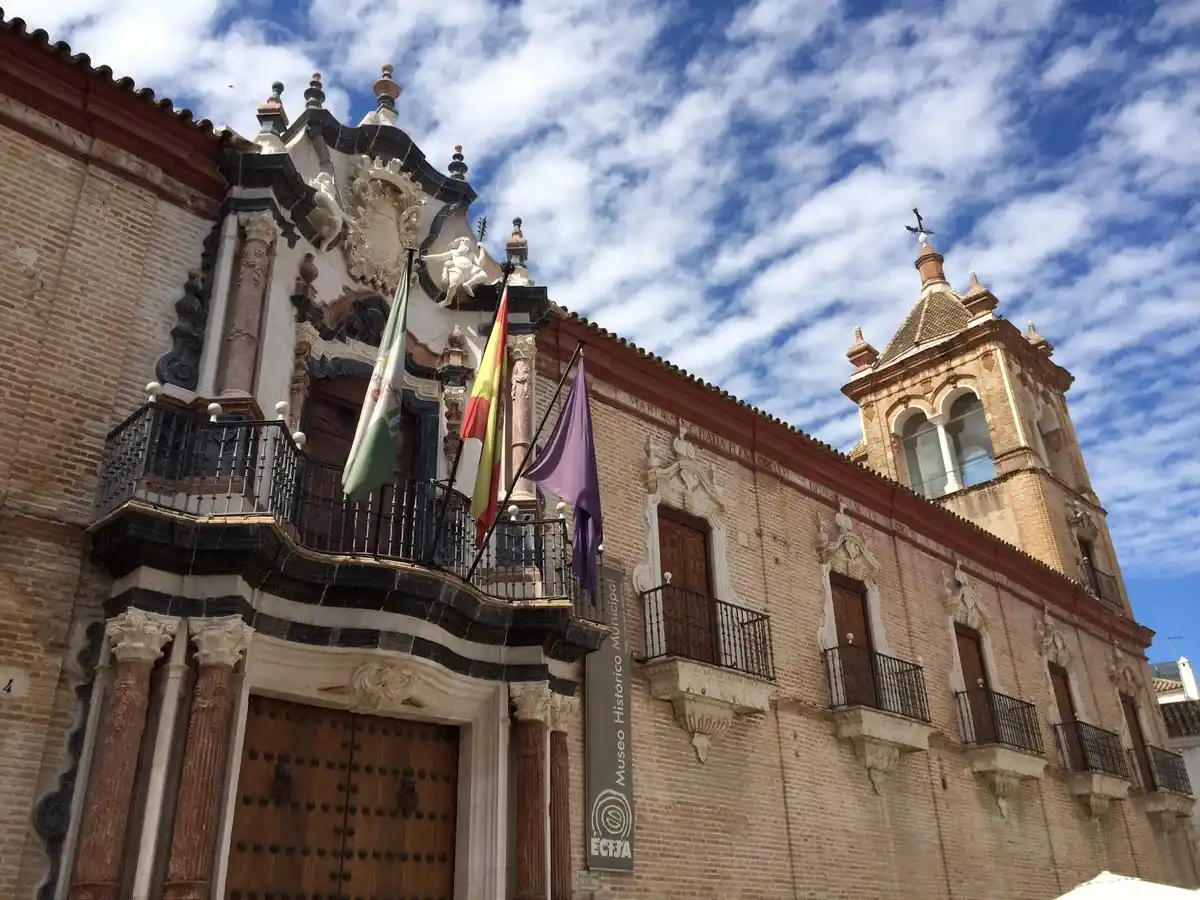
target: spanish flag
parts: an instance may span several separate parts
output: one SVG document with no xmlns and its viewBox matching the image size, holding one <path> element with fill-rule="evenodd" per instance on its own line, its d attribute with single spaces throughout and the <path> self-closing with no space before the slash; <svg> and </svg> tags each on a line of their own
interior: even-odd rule
<svg viewBox="0 0 1200 900">
<path fill-rule="evenodd" d="M 501 461 L 504 448 L 502 410 L 504 406 L 503 394 L 507 365 L 508 291 L 506 286 L 483 355 L 475 375 L 470 396 L 466 406 L 460 432 L 463 443 L 461 460 L 468 466 L 463 470 L 464 478 L 469 476 L 471 462 L 477 459 L 470 510 L 477 526 L 477 546 L 481 546 L 498 513 Z"/>
</svg>

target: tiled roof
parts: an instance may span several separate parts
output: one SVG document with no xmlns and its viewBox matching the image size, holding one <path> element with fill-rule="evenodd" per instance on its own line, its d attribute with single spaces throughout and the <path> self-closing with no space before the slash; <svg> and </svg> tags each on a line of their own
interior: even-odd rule
<svg viewBox="0 0 1200 900">
<path fill-rule="evenodd" d="M 217 132 L 212 122 L 206 119 L 195 119 L 194 114 L 186 108 L 176 109 L 169 98 L 156 98 L 154 91 L 148 88 L 137 89 L 133 79 L 126 77 L 115 78 L 112 69 L 104 65 L 93 67 L 89 56 L 83 53 L 73 54 L 70 45 L 63 41 L 51 42 L 48 33 L 41 29 L 28 31 L 24 20 L 20 18 L 5 19 L 3 7 L 0 7 L 0 30 L 10 32 L 61 58 L 69 64 L 89 71 L 106 79 L 110 83 L 136 97 L 175 120 L 204 134 L 223 140 L 237 141 L 237 137 L 230 132 Z"/>
<path fill-rule="evenodd" d="M 1154 690 L 1158 695 L 1184 689 L 1181 681 L 1157 677 L 1153 679 Z"/>
<path fill-rule="evenodd" d="M 966 327 L 972 316 L 954 294 L 945 290 L 936 290 L 922 297 L 912 309 L 900 328 L 886 346 L 878 364 L 883 364 L 901 355 L 912 347 L 956 333 Z"/>
</svg>

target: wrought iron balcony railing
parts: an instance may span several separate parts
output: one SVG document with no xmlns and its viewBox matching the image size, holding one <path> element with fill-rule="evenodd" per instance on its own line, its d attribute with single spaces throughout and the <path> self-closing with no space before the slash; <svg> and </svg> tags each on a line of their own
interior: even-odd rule
<svg viewBox="0 0 1200 900">
<path fill-rule="evenodd" d="M 1196 735 L 1200 735 L 1200 701 L 1192 701 L 1159 704 L 1159 708 L 1163 716 L 1168 735 L 1172 738 L 1182 738 Z"/>
<path fill-rule="evenodd" d="M 1083 576 L 1083 583 L 1089 590 L 1103 601 L 1118 610 L 1122 608 L 1122 600 L 1117 580 L 1115 576 L 1100 569 L 1086 559 L 1081 569 Z"/>
<path fill-rule="evenodd" d="M 1065 769 L 1070 771 L 1101 773 L 1128 780 L 1130 775 L 1127 759 L 1120 737 L 1112 732 L 1080 721 L 1064 721 L 1053 726 Z"/>
<path fill-rule="evenodd" d="M 398 560 L 439 568 L 465 580 L 476 556 L 476 529 L 467 498 L 440 482 L 397 474 L 393 481 L 361 502 L 349 502 L 342 493 L 340 468 L 316 462 L 297 445 L 283 422 L 220 417 L 215 421 L 154 403 L 137 411 L 109 434 L 98 499 L 98 521 L 130 501 L 205 518 L 271 516 L 301 546 L 328 554 Z M 481 593 L 500 599 L 564 599 L 574 601 L 578 614 L 594 620 L 595 606 L 585 608 L 571 570 L 571 547 L 564 519 L 514 519 L 504 512 L 470 579 Z"/>
<path fill-rule="evenodd" d="M 646 633 L 647 659 L 675 656 L 707 663 L 767 679 L 774 679 L 769 615 L 718 600 L 668 583 L 643 593 Z"/>
<path fill-rule="evenodd" d="M 1128 751 L 1130 758 L 1130 768 L 1135 777 L 1135 784 L 1144 791 L 1157 792 L 1161 791 L 1190 796 L 1192 792 L 1189 775 L 1182 755 L 1151 745 L 1146 745 L 1144 757 L 1133 748 Z"/>
<path fill-rule="evenodd" d="M 878 653 L 863 647 L 848 644 L 824 650 L 830 686 L 831 708 L 840 709 L 855 706 L 864 706 L 927 723 L 931 720 L 922 666 Z"/>
<path fill-rule="evenodd" d="M 968 744 L 981 746 L 998 744 L 1019 751 L 1040 756 L 1045 754 L 1044 744 L 1035 705 L 986 688 L 974 688 L 956 694 L 964 740 Z"/>
</svg>

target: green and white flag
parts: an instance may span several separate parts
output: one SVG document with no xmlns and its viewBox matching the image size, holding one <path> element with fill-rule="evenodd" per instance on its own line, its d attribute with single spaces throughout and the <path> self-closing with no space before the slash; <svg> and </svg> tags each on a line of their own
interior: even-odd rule
<svg viewBox="0 0 1200 900">
<path fill-rule="evenodd" d="M 362 500 L 384 485 L 392 482 L 396 468 L 397 432 L 400 426 L 406 351 L 406 324 L 411 266 L 406 269 L 393 301 L 348 458 L 343 472 L 342 481 L 345 496 L 353 502 Z"/>
</svg>

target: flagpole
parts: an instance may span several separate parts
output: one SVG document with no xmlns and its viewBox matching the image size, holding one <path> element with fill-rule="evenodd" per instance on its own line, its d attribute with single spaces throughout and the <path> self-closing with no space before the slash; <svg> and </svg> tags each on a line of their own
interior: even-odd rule
<svg viewBox="0 0 1200 900">
<path fill-rule="evenodd" d="M 434 555 L 439 545 L 447 514 L 451 496 L 455 484 L 465 442 L 461 438 L 461 431 L 460 437 L 449 475 L 444 499 L 437 519 L 433 537 L 426 559 L 426 563 L 432 563 Z M 498 293 L 498 300 L 497 313 L 499 310 L 499 303 L 503 298 L 510 274 L 515 270 L 515 266 L 510 262 L 506 261 L 500 265 L 503 275 Z M 503 352 L 507 352 L 507 348 L 503 348 Z"/>
<path fill-rule="evenodd" d="M 382 526 L 385 484 L 379 488 L 379 496 L 375 516 L 374 558 L 379 559 L 379 549 Z M 401 288 L 410 289 L 413 267 L 413 263 L 416 247 L 406 248 L 407 259 L 404 280 L 397 288 L 393 298 L 393 309 L 399 298 Z M 407 344 L 405 339 L 405 345 L 399 349 L 401 356 L 399 363 L 403 372 L 406 368 Z M 395 476 L 393 472 L 393 488 L 395 488 Z M 384 388 L 382 384 L 378 387 L 381 392 Z M 402 334 L 406 338 L 407 330 Z M 392 496 L 395 501 L 395 489 Z"/>
<path fill-rule="evenodd" d="M 469 581 L 475 570 L 502 514 L 506 511 L 510 499 L 515 487 L 531 460 L 535 446 L 551 414 L 572 369 L 582 353 L 584 345 L 581 340 L 577 345 L 558 383 L 553 396 L 533 436 L 522 460 L 512 478 L 502 501 L 497 509 L 497 513 L 479 546 L 465 580 Z"/>
</svg>

